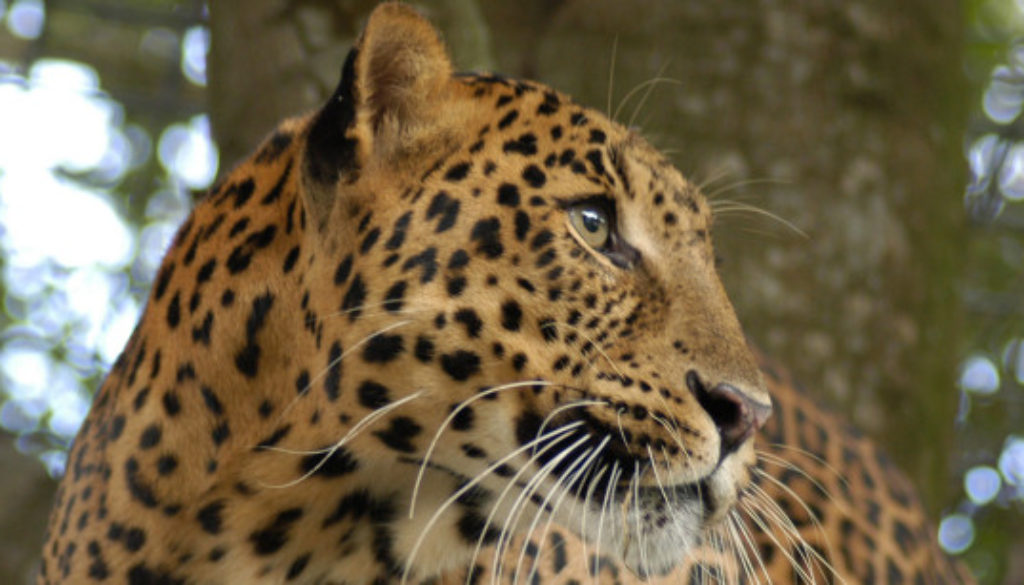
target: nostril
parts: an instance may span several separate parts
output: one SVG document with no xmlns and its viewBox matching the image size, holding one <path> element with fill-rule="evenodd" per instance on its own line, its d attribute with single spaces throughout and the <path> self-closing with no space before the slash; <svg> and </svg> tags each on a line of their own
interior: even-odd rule
<svg viewBox="0 0 1024 585">
<path fill-rule="evenodd" d="M 706 388 L 692 369 L 686 376 L 686 384 L 715 424 L 721 437 L 723 456 L 733 452 L 759 428 L 764 424 L 771 412 L 771 406 L 754 401 L 738 389 L 728 384 L 719 384 L 710 389 Z"/>
</svg>

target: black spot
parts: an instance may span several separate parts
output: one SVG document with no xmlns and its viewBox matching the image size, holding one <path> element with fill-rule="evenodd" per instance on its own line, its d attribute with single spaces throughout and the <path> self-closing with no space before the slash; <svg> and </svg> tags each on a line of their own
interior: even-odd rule
<svg viewBox="0 0 1024 585">
<path fill-rule="evenodd" d="M 500 205 L 511 207 L 515 207 L 519 205 L 520 201 L 520 197 L 518 189 L 514 184 L 504 183 L 498 187 L 498 191 L 497 200 Z"/>
<path fill-rule="evenodd" d="M 237 235 L 243 232 L 247 229 L 249 222 L 249 218 L 243 217 L 235 222 L 232 226 L 229 232 L 229 238 L 232 238 Z"/>
<path fill-rule="evenodd" d="M 125 463 L 125 477 L 129 492 L 132 498 L 148 508 L 155 508 L 159 505 L 157 499 L 151 487 L 142 480 L 139 476 L 139 466 L 137 460 L 133 457 L 129 457 Z"/>
<path fill-rule="evenodd" d="M 537 141 L 536 136 L 531 133 L 526 133 L 514 140 L 506 141 L 503 146 L 504 153 L 517 153 L 526 156 L 534 156 L 537 152 Z"/>
<path fill-rule="evenodd" d="M 454 316 L 454 320 L 464 325 L 466 330 L 467 335 L 471 338 L 478 338 L 483 325 L 482 321 L 474 309 L 464 308 L 457 311 Z"/>
<path fill-rule="evenodd" d="M 156 422 L 146 427 L 140 437 L 139 448 L 144 450 L 152 448 L 159 444 L 162 434 L 160 426 Z"/>
<path fill-rule="evenodd" d="M 167 324 L 172 329 L 176 328 L 179 324 L 181 315 L 180 302 L 180 292 L 176 291 L 168 306 L 166 317 Z"/>
<path fill-rule="evenodd" d="M 311 554 L 307 553 L 295 559 L 290 565 L 286 574 L 286 580 L 291 581 L 297 578 L 302 574 L 308 563 L 311 557 Z"/>
<path fill-rule="evenodd" d="M 274 302 L 274 297 L 272 293 L 267 292 L 253 300 L 251 310 L 246 323 L 246 345 L 235 355 L 235 364 L 237 369 L 249 378 L 253 378 L 257 375 L 260 353 L 260 347 L 256 342 L 256 338 L 259 331 L 265 324 L 266 318 Z"/>
<path fill-rule="evenodd" d="M 340 308 L 342 313 L 348 314 L 349 320 L 354 321 L 359 318 L 367 295 L 367 288 L 360 274 L 356 274 L 349 287 L 344 297 Z"/>
<path fill-rule="evenodd" d="M 385 248 L 392 251 L 400 248 L 404 241 L 412 216 L 412 212 L 407 212 L 397 219 L 394 225 L 392 234 L 389 239 L 385 242 Z"/>
<path fill-rule="evenodd" d="M 283 273 L 286 274 L 290 272 L 293 268 L 295 264 L 298 259 L 300 251 L 300 247 L 296 244 L 287 254 L 283 264 L 282 269 Z"/>
<path fill-rule="evenodd" d="M 364 347 L 363 356 L 364 360 L 371 363 L 385 363 L 395 360 L 404 350 L 404 341 L 402 335 L 393 335 L 379 334 L 368 339 Z"/>
<path fill-rule="evenodd" d="M 493 543 L 498 539 L 500 532 L 492 523 L 489 524 L 484 516 L 475 510 L 467 510 L 458 521 L 458 527 L 460 535 L 466 543 L 476 545 L 479 541 L 486 545 Z"/>
<path fill-rule="evenodd" d="M 554 241 L 555 236 L 551 231 L 544 229 L 535 235 L 531 242 L 531 250 L 536 251 Z"/>
<path fill-rule="evenodd" d="M 165 293 L 176 266 L 174 262 L 169 262 L 159 272 L 154 290 L 154 300 L 160 300 Z"/>
<path fill-rule="evenodd" d="M 460 207 L 460 201 L 449 197 L 446 192 L 440 191 L 432 199 L 426 213 L 426 219 L 430 220 L 440 215 L 440 219 L 435 229 L 435 233 L 441 233 L 453 227 L 457 219 Z"/>
<path fill-rule="evenodd" d="M 557 532 L 552 532 L 549 538 L 550 550 L 552 554 L 551 563 L 552 561 L 552 569 L 555 574 L 560 573 L 568 564 L 567 559 L 566 542 L 562 535 Z"/>
<path fill-rule="evenodd" d="M 366 235 L 360 246 L 360 253 L 365 255 L 370 251 L 381 235 L 381 231 L 379 227 L 375 227 Z"/>
<path fill-rule="evenodd" d="M 224 410 L 221 402 L 212 389 L 204 385 L 201 388 L 201 393 L 206 407 L 210 412 L 216 416 L 220 416 L 223 415 Z"/>
<path fill-rule="evenodd" d="M 180 400 L 176 393 L 172 390 L 168 390 L 163 396 L 162 401 L 165 412 L 170 417 L 174 417 L 180 412 L 181 408 Z"/>
<path fill-rule="evenodd" d="M 459 276 L 458 277 L 454 277 L 447 280 L 447 290 L 450 297 L 459 297 L 467 285 L 467 278 Z"/>
<path fill-rule="evenodd" d="M 452 420 L 451 425 L 454 430 L 463 431 L 471 430 L 473 427 L 475 419 L 475 412 L 471 406 L 463 406 L 455 415 Z"/>
<path fill-rule="evenodd" d="M 169 475 L 174 472 L 178 465 L 177 459 L 174 455 L 166 454 L 160 457 L 157 461 L 157 470 L 160 475 L 165 476 Z"/>
<path fill-rule="evenodd" d="M 302 370 L 296 379 L 295 384 L 295 388 L 297 393 L 299 394 L 303 393 L 309 388 L 310 378 L 309 372 L 305 370 Z"/>
<path fill-rule="evenodd" d="M 457 182 L 463 180 L 467 175 L 473 163 L 468 162 L 463 162 L 454 165 L 447 170 L 444 176 L 444 179 L 451 182 Z"/>
<path fill-rule="evenodd" d="M 519 116 L 519 112 L 516 110 L 512 110 L 500 119 L 497 127 L 500 129 L 504 129 L 511 125 Z"/>
<path fill-rule="evenodd" d="M 537 114 L 547 116 L 556 113 L 559 107 L 559 101 L 557 95 L 551 92 L 545 92 L 543 101 L 537 110 Z"/>
<path fill-rule="evenodd" d="M 606 139 L 606 134 L 602 130 L 596 129 L 590 129 L 589 142 L 592 143 L 604 143 Z"/>
<path fill-rule="evenodd" d="M 524 353 L 516 353 L 512 358 L 512 363 L 513 367 L 517 372 L 521 372 L 525 366 L 528 360 Z"/>
<path fill-rule="evenodd" d="M 230 437 L 230 429 L 227 422 L 223 422 L 211 431 L 211 437 L 215 445 L 219 446 Z"/>
<path fill-rule="evenodd" d="M 491 217 L 477 222 L 474 226 L 471 233 L 471 239 L 478 242 L 477 252 L 483 254 L 489 258 L 494 259 L 500 257 L 504 250 L 503 246 L 500 240 L 500 221 L 495 217 Z"/>
<path fill-rule="evenodd" d="M 404 297 L 406 290 L 408 284 L 404 281 L 398 281 L 389 288 L 385 295 L 385 299 L 382 306 L 389 312 L 397 312 L 402 309 L 404 302 Z"/>
<path fill-rule="evenodd" d="M 276 234 L 276 224 L 269 224 L 264 229 L 255 232 L 251 234 L 231 252 L 227 261 L 226 266 L 231 274 L 236 274 L 248 268 L 254 253 L 270 245 Z"/>
<path fill-rule="evenodd" d="M 292 162 L 290 159 L 285 168 L 274 185 L 260 201 L 261 205 L 269 205 L 279 199 L 288 180 L 292 167 Z"/>
<path fill-rule="evenodd" d="M 595 172 L 602 175 L 607 174 L 603 161 L 602 153 L 598 150 L 595 149 L 588 151 L 585 157 L 591 164 Z"/>
<path fill-rule="evenodd" d="M 341 285 L 345 283 L 349 277 L 351 273 L 353 262 L 353 258 L 351 254 L 345 257 L 337 266 L 334 276 L 334 285 Z"/>
<path fill-rule="evenodd" d="M 152 569 L 141 563 L 132 566 L 128 573 L 128 585 L 185 585 L 185 578 L 174 578 L 170 573 Z"/>
<path fill-rule="evenodd" d="M 461 248 L 452 253 L 448 263 L 448 269 L 455 269 L 464 267 L 469 264 L 470 258 L 467 252 Z"/>
<path fill-rule="evenodd" d="M 458 350 L 451 354 L 441 354 L 441 365 L 443 370 L 456 381 L 464 381 L 473 375 L 479 373 L 481 360 L 477 354 L 469 351 L 462 350 Z"/>
<path fill-rule="evenodd" d="M 201 508 L 197 513 L 196 518 L 203 530 L 210 534 L 218 534 L 222 530 L 223 524 L 222 513 L 226 503 L 224 500 L 217 500 Z"/>
<path fill-rule="evenodd" d="M 433 280 L 437 271 L 437 249 L 433 247 L 424 250 L 420 253 L 407 259 L 402 266 L 403 271 L 408 271 L 417 267 L 422 269 L 420 280 L 420 284 L 426 284 Z"/>
<path fill-rule="evenodd" d="M 359 400 L 361 405 L 367 408 L 376 409 L 383 407 L 390 403 L 389 392 L 388 388 L 376 382 L 369 380 L 363 381 L 358 390 Z"/>
<path fill-rule="evenodd" d="M 531 164 L 524 169 L 522 177 L 532 188 L 541 188 L 546 182 L 546 175 L 539 167 Z"/>
<path fill-rule="evenodd" d="M 501 306 L 502 318 L 502 325 L 506 330 L 513 331 L 519 331 L 521 324 L 522 310 L 519 304 L 513 300 L 508 300 Z"/>
<path fill-rule="evenodd" d="M 411 418 L 402 416 L 392 419 L 389 428 L 373 432 L 384 444 L 398 451 L 406 453 L 411 453 L 415 451 L 415 448 L 411 441 L 421 432 L 422 427 Z"/>
<path fill-rule="evenodd" d="M 329 479 L 349 474 L 358 469 L 359 465 L 357 459 L 344 447 L 327 446 L 321 453 L 304 456 L 300 466 L 300 472 L 303 477 L 309 474 Z"/>
<path fill-rule="evenodd" d="M 207 312 L 201 324 L 197 327 L 193 327 L 192 332 L 193 341 L 209 346 L 210 342 L 212 326 L 214 318 L 212 311 L 207 311 Z"/>
<path fill-rule="evenodd" d="M 206 282 L 211 278 L 216 266 L 216 259 L 210 259 L 199 268 L 196 277 L 196 283 L 199 284 Z"/>
<path fill-rule="evenodd" d="M 538 321 L 538 326 L 545 341 L 550 342 L 557 340 L 558 336 L 555 320 L 550 318 L 545 318 Z"/>
<path fill-rule="evenodd" d="M 288 532 L 293 524 L 302 518 L 303 512 L 302 508 L 291 508 L 278 513 L 272 521 L 262 528 L 251 533 L 249 539 L 253 546 L 254 552 L 260 556 L 267 556 L 280 550 L 288 542 Z"/>
<path fill-rule="evenodd" d="M 435 349 L 434 344 L 428 337 L 422 336 L 418 336 L 415 346 L 414 354 L 419 361 L 424 362 L 428 362 L 433 359 Z"/>
<path fill-rule="evenodd" d="M 340 385 L 342 374 L 342 348 L 339 341 L 334 341 L 329 351 L 328 359 L 327 372 L 324 378 L 324 389 L 327 396 L 330 401 L 336 401 L 340 395 Z M 308 374 L 303 372 L 304 375 L 308 378 Z M 300 380 L 302 379 L 302 375 L 300 375 Z"/>
<path fill-rule="evenodd" d="M 291 424 L 287 424 L 278 428 L 269 436 L 258 443 L 254 449 L 264 449 L 275 446 L 278 443 L 291 431 Z"/>
</svg>

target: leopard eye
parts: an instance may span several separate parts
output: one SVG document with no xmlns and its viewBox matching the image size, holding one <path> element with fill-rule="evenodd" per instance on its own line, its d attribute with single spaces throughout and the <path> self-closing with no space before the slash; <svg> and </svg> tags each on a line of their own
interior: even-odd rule
<svg viewBox="0 0 1024 585">
<path fill-rule="evenodd" d="M 593 204 L 583 204 L 571 207 L 568 209 L 570 223 L 586 244 L 597 250 L 604 250 L 609 246 L 611 238 L 611 221 L 608 211 L 601 206 Z"/>
</svg>

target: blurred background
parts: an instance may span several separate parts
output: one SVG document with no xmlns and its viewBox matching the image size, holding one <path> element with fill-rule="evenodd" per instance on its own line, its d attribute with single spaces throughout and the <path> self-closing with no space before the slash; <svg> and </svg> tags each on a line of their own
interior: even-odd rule
<svg viewBox="0 0 1024 585">
<path fill-rule="evenodd" d="M 441 27 L 461 69 L 495 70 L 544 81 L 640 130 L 710 195 L 720 210 L 715 229 L 725 283 L 753 342 L 801 381 L 806 390 L 882 443 L 918 484 L 944 549 L 965 559 L 983 584 L 1024 584 L 1024 106 L 1024 0 L 787 1 L 617 0 L 434 0 L 416 3 Z M 207 4 L 198 0 L 0 0 L 0 470 L 0 583 L 28 583 L 66 451 L 106 370 L 133 329 L 162 252 L 194 201 L 222 170 L 240 158 L 283 116 L 313 108 L 332 90 L 344 54 L 374 1 L 256 0 Z"/>
</svg>

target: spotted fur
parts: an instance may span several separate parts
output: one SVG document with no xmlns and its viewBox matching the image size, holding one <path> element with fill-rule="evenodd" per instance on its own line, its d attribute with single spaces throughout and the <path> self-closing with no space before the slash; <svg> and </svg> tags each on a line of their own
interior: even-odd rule
<svg viewBox="0 0 1024 585">
<path fill-rule="evenodd" d="M 710 208 L 701 193 L 638 135 L 543 85 L 491 75 L 455 75 L 433 27 L 403 5 L 378 6 L 345 63 L 337 91 L 317 113 L 283 123 L 250 158 L 216 185 L 180 229 L 160 268 L 144 315 L 101 389 L 75 443 L 53 512 L 38 583 L 151 585 L 383 583 L 498 580 L 579 584 L 595 576 L 617 583 L 642 578 L 701 583 L 709 575 L 757 581 L 770 570 L 781 582 L 813 570 L 826 582 L 839 575 L 871 582 L 940 583 L 940 569 L 923 572 L 931 551 L 912 492 L 865 445 L 781 386 L 781 416 L 769 432 L 858 476 L 842 484 L 814 458 L 773 478 L 756 471 L 753 435 L 771 411 L 766 385 L 714 270 Z M 862 504 L 847 489 L 860 483 L 892 492 L 863 525 L 847 507 Z M 860 554 L 856 540 L 890 538 L 912 548 L 878 561 Z M 793 527 L 779 546 L 747 551 L 762 535 L 757 521 L 738 524 L 743 509 L 768 526 Z M 806 529 L 810 512 L 822 519 L 825 534 L 837 537 L 841 554 Z M 767 508 L 779 493 L 807 503 Z"/>
</svg>

